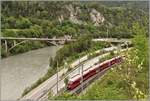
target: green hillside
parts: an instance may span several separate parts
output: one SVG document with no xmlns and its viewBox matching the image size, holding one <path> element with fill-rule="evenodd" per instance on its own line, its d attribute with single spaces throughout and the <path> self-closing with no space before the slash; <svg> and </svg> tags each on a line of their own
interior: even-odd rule
<svg viewBox="0 0 150 101">
<path fill-rule="evenodd" d="M 77 2 L 43 1 L 23 1 L 25 2 L 17 1 L 2 1 L 1 13 L 1 20 L 2 36 L 7 37 L 46 37 L 51 38 L 55 36 L 58 37 L 65 35 L 72 35 L 73 37 L 77 37 L 84 34 L 91 34 L 93 38 L 102 37 L 107 37 L 128 38 L 132 38 L 133 36 L 133 32 L 131 31 L 131 27 L 133 23 L 138 22 L 143 26 L 148 29 L 148 7 L 147 2 L 110 2 L 109 4 L 106 2 Z M 9 54 L 6 54 L 4 50 L 4 43 L 2 40 L 2 55 L 3 57 L 24 52 L 49 45 L 50 44 L 39 42 L 40 43 L 31 42 L 27 42 L 27 47 L 26 44 L 21 44 L 17 47 L 9 52 Z M 98 26 L 94 26 L 94 23 L 90 15 L 90 14 L 94 8 L 95 12 L 99 13 L 99 18 L 96 19 L 99 19 L 104 18 L 104 21 L 98 24 Z M 70 14 L 74 12 L 75 20 L 70 20 Z M 7 44 L 10 48 L 12 46 L 11 41 Z M 62 18 L 62 21 L 59 21 L 59 18 Z M 83 22 L 79 24 L 77 22 Z M 141 6 L 138 5 L 143 5 Z"/>
</svg>

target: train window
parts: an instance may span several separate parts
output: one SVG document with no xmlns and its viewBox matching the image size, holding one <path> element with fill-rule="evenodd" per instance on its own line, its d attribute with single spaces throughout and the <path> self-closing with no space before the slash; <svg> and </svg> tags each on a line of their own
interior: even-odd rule
<svg viewBox="0 0 150 101">
<path fill-rule="evenodd" d="M 106 63 L 102 66 L 107 67 L 109 66 L 109 63 Z"/>
<path fill-rule="evenodd" d="M 96 73 L 98 73 L 100 69 L 98 67 L 96 70 Z"/>
<path fill-rule="evenodd" d="M 112 60 L 111 63 L 112 66 L 115 62 L 115 60 Z"/>
<path fill-rule="evenodd" d="M 87 77 L 89 73 L 88 73 L 84 75 L 83 78 Z"/>
<path fill-rule="evenodd" d="M 80 78 L 79 80 L 77 80 L 73 83 L 75 84 L 80 82 Z"/>
<path fill-rule="evenodd" d="M 74 84 L 78 81 L 74 81 L 74 82 L 71 83 Z"/>
<path fill-rule="evenodd" d="M 121 56 L 118 60 L 120 63 L 122 60 Z"/>
</svg>

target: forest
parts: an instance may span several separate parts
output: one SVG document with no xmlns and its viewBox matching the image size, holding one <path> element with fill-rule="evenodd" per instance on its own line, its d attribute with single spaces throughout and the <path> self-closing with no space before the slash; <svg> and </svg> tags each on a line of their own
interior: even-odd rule
<svg viewBox="0 0 150 101">
<path fill-rule="evenodd" d="M 132 32 L 131 27 L 134 22 L 138 22 L 143 26 L 147 26 L 144 28 L 148 29 L 148 4 L 145 0 L 145 2 L 110 2 L 109 4 L 106 2 L 75 2 L 45 1 L 23 1 L 25 2 L 17 1 L 4 1 L 2 2 L 1 17 L 1 25 L 2 36 L 5 37 L 37 37 L 47 38 L 58 37 L 66 35 L 70 35 L 74 37 L 75 38 L 84 34 L 89 34 L 94 38 L 103 37 L 126 38 L 133 38 L 134 33 Z M 44 47 L 49 45 L 48 43 L 38 42 L 33 42 L 29 41 L 25 43 L 19 45 L 7 53 L 5 51 L 4 43 L 2 40 L 2 57 L 6 57 L 7 56 L 25 52 L 30 50 L 39 48 Z M 105 21 L 104 22 L 99 24 L 99 26 L 94 26 L 94 23 L 91 18 L 89 14 L 94 8 L 101 16 L 99 17 L 104 17 Z M 77 12 L 75 15 L 76 19 L 83 22 L 85 22 L 81 24 L 75 23 L 71 20 L 70 19 L 70 14 L 73 12 Z M 13 46 L 11 40 L 8 44 L 8 48 L 9 47 Z M 59 20 L 60 16 L 63 17 L 61 21 Z M 72 8 L 69 9 L 68 8 L 70 4 Z M 78 13 L 76 8 L 80 8 L 79 9 Z M 68 10 L 72 9 L 72 12 Z"/>
</svg>

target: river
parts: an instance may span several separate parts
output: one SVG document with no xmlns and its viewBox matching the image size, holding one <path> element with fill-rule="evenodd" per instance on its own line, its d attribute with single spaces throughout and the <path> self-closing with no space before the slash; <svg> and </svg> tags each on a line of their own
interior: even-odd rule
<svg viewBox="0 0 150 101">
<path fill-rule="evenodd" d="M 55 47 L 57 46 L 50 46 L 52 47 L 47 47 L 35 50 L 30 51 L 22 54 L 14 55 L 16 56 L 11 56 L 7 58 L 2 59 L 1 62 L 1 99 L 4 100 L 15 100 L 20 97 L 24 89 L 32 84 L 45 74 L 48 68 L 49 61 L 48 61 L 50 56 L 53 57 L 56 55 L 56 51 L 62 46 Z"/>
</svg>

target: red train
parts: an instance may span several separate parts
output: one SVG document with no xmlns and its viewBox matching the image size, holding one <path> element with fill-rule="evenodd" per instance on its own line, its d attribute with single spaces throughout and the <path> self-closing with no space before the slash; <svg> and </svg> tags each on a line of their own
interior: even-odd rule
<svg viewBox="0 0 150 101">
<path fill-rule="evenodd" d="M 101 63 L 94 65 L 94 66 L 87 69 L 83 71 L 83 82 L 87 80 L 91 77 L 95 75 L 105 69 L 115 64 L 120 63 L 121 63 L 123 59 L 122 60 L 122 56 L 119 56 L 115 57 L 111 59 L 105 61 Z M 77 75 L 76 75 L 70 79 L 69 80 L 67 85 L 67 89 L 70 90 L 72 90 L 81 84 L 81 75 L 79 74 Z"/>
</svg>

